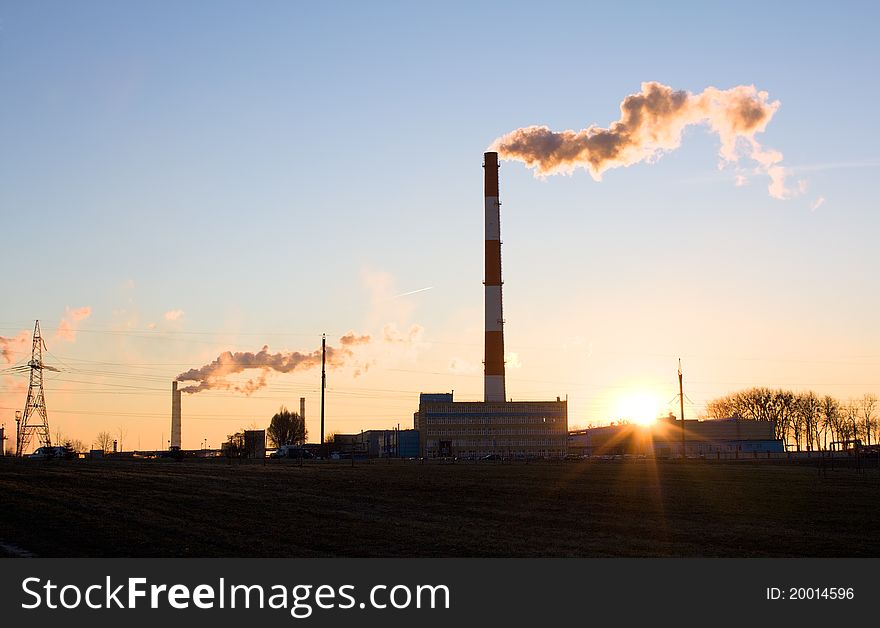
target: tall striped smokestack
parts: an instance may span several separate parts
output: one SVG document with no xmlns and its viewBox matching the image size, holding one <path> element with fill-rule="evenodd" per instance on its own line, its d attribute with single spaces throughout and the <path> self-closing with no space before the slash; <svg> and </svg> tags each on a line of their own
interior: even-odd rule
<svg viewBox="0 0 880 628">
<path fill-rule="evenodd" d="M 502 402 L 506 399 L 505 384 L 502 297 L 500 223 L 500 209 L 498 175 L 498 152 L 485 152 L 484 157 L 485 226 L 485 311 L 484 402 Z"/>
</svg>

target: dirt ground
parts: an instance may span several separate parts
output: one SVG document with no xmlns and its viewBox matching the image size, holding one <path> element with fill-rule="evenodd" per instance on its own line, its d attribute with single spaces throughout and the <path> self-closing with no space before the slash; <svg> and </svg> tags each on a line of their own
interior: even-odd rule
<svg viewBox="0 0 880 628">
<path fill-rule="evenodd" d="M 834 469 L 821 474 L 815 466 L 786 464 L 625 461 L 507 464 L 494 463 L 420 464 L 416 461 L 298 464 L 281 461 L 248 464 L 225 461 L 16 461 L 0 458 L 0 549 L 0 555 L 119 557 L 170 556 L 248 557 L 253 556 L 433 557 L 758 556 L 880 556 L 880 475 L 877 470 Z"/>
</svg>

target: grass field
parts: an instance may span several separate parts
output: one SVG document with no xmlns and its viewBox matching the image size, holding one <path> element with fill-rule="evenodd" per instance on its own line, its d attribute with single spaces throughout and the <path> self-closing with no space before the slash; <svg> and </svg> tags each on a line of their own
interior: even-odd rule
<svg viewBox="0 0 880 628">
<path fill-rule="evenodd" d="M 127 557 L 132 556 L 343 556 L 347 557 L 484 556 L 508 557 L 609 556 L 880 556 L 880 477 L 877 470 L 836 469 L 820 475 L 816 467 L 763 463 L 588 462 L 523 464 L 427 464 L 396 462 L 305 464 L 243 464 L 224 461 L 0 461 L 0 543 L 43 556 Z"/>
</svg>

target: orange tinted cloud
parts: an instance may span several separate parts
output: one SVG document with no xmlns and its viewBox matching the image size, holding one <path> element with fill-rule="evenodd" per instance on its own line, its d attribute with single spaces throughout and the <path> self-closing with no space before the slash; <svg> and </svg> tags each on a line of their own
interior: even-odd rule
<svg viewBox="0 0 880 628">
<path fill-rule="evenodd" d="M 14 355 L 19 354 L 25 354 L 29 352 L 29 347 L 31 339 L 30 331 L 23 330 L 13 337 L 6 337 L 0 336 L 0 358 L 6 363 L 11 363 L 15 361 Z"/>
<path fill-rule="evenodd" d="M 70 342 L 75 342 L 76 338 L 76 323 L 86 319 L 90 316 L 92 311 L 88 305 L 83 307 L 72 309 L 68 307 L 65 315 L 60 322 L 58 327 L 55 333 L 55 337 L 60 340 Z"/>
<path fill-rule="evenodd" d="M 791 189 L 785 184 L 789 171 L 780 165 L 782 154 L 775 150 L 764 148 L 755 138 L 756 134 L 763 132 L 780 105 L 780 101 L 769 101 L 767 92 L 759 91 L 752 85 L 742 85 L 725 90 L 709 87 L 698 94 L 677 90 L 657 82 L 644 82 L 639 93 L 628 95 L 620 105 L 621 117 L 607 128 L 593 126 L 580 130 L 553 131 L 545 126 L 531 126 L 518 129 L 495 140 L 491 147 L 504 159 L 522 161 L 539 176 L 573 172 L 576 168 L 583 167 L 598 181 L 607 169 L 655 161 L 665 152 L 677 149 L 680 145 L 684 129 L 691 125 L 706 124 L 721 140 L 719 151 L 723 163 L 734 163 L 744 156 L 756 161 L 758 171 L 770 176 L 769 193 L 776 198 L 788 198 L 802 192 L 799 188 Z"/>
</svg>

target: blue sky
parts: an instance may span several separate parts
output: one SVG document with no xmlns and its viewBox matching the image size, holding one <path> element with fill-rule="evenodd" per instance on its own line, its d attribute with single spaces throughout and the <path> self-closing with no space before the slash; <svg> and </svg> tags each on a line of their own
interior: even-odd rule
<svg viewBox="0 0 880 628">
<path fill-rule="evenodd" d="M 13 336 L 39 316 L 53 330 L 68 308 L 91 307 L 75 343 L 48 343 L 60 359 L 107 361 L 120 373 L 145 364 L 159 380 L 208 361 L 223 349 L 312 350 L 324 330 L 334 338 L 351 329 L 380 337 L 384 324 L 424 327 L 424 347 L 388 356 L 377 348 L 367 375 L 339 374 L 339 392 L 370 390 L 331 419 L 343 431 L 410 420 L 417 390 L 452 389 L 477 399 L 481 377 L 448 373 L 453 359 L 479 367 L 482 356 L 482 153 L 495 138 L 518 127 L 543 123 L 554 129 L 606 126 L 618 117 L 620 100 L 651 79 L 692 92 L 752 83 L 783 103 L 760 140 L 785 154 L 784 163 L 810 182 L 807 194 L 787 201 L 771 199 L 761 175 L 736 188 L 733 169 L 718 171 L 718 140 L 701 127 L 687 130 L 681 148 L 652 163 L 611 170 L 599 184 L 584 172 L 538 180 L 518 162 L 501 167 L 507 345 L 523 363 L 509 372 L 513 398 L 571 394 L 573 424 L 611 419 L 610 391 L 643 384 L 663 392 L 674 379 L 678 354 L 692 367 L 694 407 L 741 384 L 802 385 L 843 397 L 877 389 L 880 340 L 875 328 L 878 217 L 873 182 L 878 172 L 876 8 L 867 3 L 716 3 L 631 4 L 545 3 L 221 3 L 4 2 L 0 8 L 0 201 L 5 246 L 0 335 Z M 66 430 L 85 439 L 104 424 L 92 411 L 143 413 L 132 433 L 165 431 L 166 394 L 144 388 L 136 401 L 87 395 L 88 385 L 57 381 L 55 409 Z M 239 400 L 224 430 L 315 390 L 313 373 L 273 379 L 275 395 Z M 0 417 L 8 426 L 21 394 L 7 385 Z M 187 403 L 215 413 L 207 392 Z M 389 296 L 430 286 L 432 290 L 394 300 Z M 164 321 L 165 311 L 183 310 L 177 321 Z"/>
</svg>

